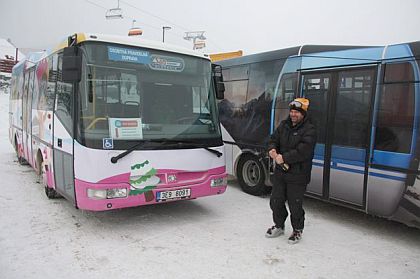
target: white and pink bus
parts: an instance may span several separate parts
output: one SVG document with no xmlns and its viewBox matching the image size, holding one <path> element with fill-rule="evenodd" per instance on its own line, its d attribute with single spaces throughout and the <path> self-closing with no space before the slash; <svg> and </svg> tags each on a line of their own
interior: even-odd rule
<svg viewBox="0 0 420 279">
<path fill-rule="evenodd" d="M 12 77 L 12 91 L 10 95 L 10 120 L 9 137 L 16 150 L 19 163 L 31 165 L 42 179 L 47 197 L 52 198 L 63 196 L 80 209 L 98 211 L 151 204 L 221 194 L 225 192 L 227 183 L 224 152 L 215 98 L 222 98 L 224 89 L 220 79 L 220 69 L 213 68 L 207 55 L 137 38 L 78 33 L 72 36 L 53 50 L 30 55 L 14 67 Z"/>
</svg>

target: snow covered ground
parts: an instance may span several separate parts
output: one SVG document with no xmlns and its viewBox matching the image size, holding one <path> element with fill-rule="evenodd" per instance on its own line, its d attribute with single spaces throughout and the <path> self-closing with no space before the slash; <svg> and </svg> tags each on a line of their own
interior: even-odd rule
<svg viewBox="0 0 420 279">
<path fill-rule="evenodd" d="M 309 199 L 305 199 L 306 225 L 302 242 L 296 245 L 288 245 L 286 236 L 274 239 L 266 239 L 264 235 L 266 228 L 272 223 L 268 197 L 262 198 L 250 196 L 241 192 L 236 182 L 231 180 L 226 194 L 201 199 L 104 212 L 88 212 L 75 209 L 64 199 L 48 200 L 30 167 L 18 165 L 12 146 L 8 141 L 8 94 L 0 94 L 0 278 L 181 278 L 393 278 L 420 278 L 420 230 L 407 227 L 401 224 L 369 216 L 359 212 Z M 286 235 L 291 233 L 288 226 Z"/>
</svg>

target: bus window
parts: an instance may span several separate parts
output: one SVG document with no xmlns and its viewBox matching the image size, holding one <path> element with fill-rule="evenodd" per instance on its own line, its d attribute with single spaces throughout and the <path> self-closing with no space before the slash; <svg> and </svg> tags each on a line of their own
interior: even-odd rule
<svg viewBox="0 0 420 279">
<path fill-rule="evenodd" d="M 376 150 L 391 151 L 403 153 L 410 153 L 412 135 L 414 112 L 414 83 L 415 79 L 412 64 L 409 62 L 400 62 L 396 63 L 389 63 L 385 65 L 384 82 L 381 93 L 379 97 L 379 105 L 376 128 L 375 145 Z"/>
<path fill-rule="evenodd" d="M 223 69 L 223 75 L 224 81 L 246 80 L 249 78 L 249 66 L 247 65 L 243 66 L 239 66 Z"/>
<path fill-rule="evenodd" d="M 254 99 L 261 99 L 262 97 L 266 100 L 271 100 L 274 94 L 274 91 L 281 66 L 278 60 L 273 61 L 263 62 L 251 64 L 250 69 L 248 89 L 247 98 L 247 102 L 248 102 Z"/>
<path fill-rule="evenodd" d="M 89 65 L 88 72 L 82 85 L 88 92 L 81 101 L 82 110 L 84 115 L 83 122 L 85 127 L 90 127 L 91 124 L 103 129 L 108 127 L 105 119 L 109 117 L 123 117 L 127 118 L 134 117 L 139 117 L 140 93 L 138 90 L 138 82 L 136 73 L 127 69 L 123 70 L 118 68 Z"/>
<path fill-rule="evenodd" d="M 248 88 L 249 68 L 249 64 L 244 66 L 239 66 L 228 68 L 222 68 L 225 87 L 225 99 L 230 103 L 232 107 L 236 108 L 240 108 L 242 106 L 246 103 L 246 97 Z"/>
<path fill-rule="evenodd" d="M 399 82 L 407 82 L 414 81 L 414 74 L 412 66 L 409 62 L 405 62 L 401 63 L 389 63 L 385 65 L 384 83 Z"/>
<path fill-rule="evenodd" d="M 208 99 L 208 94 L 207 90 L 204 89 L 206 88 L 196 87 L 192 87 L 193 93 L 193 113 L 200 114 L 209 114 L 209 109 L 208 104 L 209 106 Z"/>
<path fill-rule="evenodd" d="M 140 102 L 140 97 L 138 89 L 137 78 L 138 77 L 134 74 L 128 73 L 121 73 L 121 102 L 122 104 L 139 106 Z"/>
<path fill-rule="evenodd" d="M 52 56 L 42 62 L 38 67 L 37 72 L 37 76 L 39 88 L 39 92 L 37 108 L 40 110 L 53 110 L 54 106 L 54 99 L 56 75 L 53 69 L 53 56 Z"/>
<path fill-rule="evenodd" d="M 24 103 L 23 110 L 23 119 L 24 131 L 29 131 L 30 129 L 30 119 L 31 117 L 29 113 L 30 113 L 31 109 L 31 104 L 30 99 L 31 101 L 31 95 L 33 88 L 33 77 L 34 77 L 33 73 L 33 69 L 30 69 L 29 71 L 25 73 L 25 86 L 23 98 L 23 105 Z"/>
<path fill-rule="evenodd" d="M 225 100 L 229 100 L 233 105 L 233 107 L 238 108 L 239 108 L 246 103 L 246 95 L 248 84 L 248 80 L 239 80 L 237 81 L 225 81 L 225 91 L 224 96 L 225 94 Z"/>
<path fill-rule="evenodd" d="M 291 74 L 286 74 L 282 76 L 279 87 L 275 102 L 275 124 L 274 129 L 279 125 L 281 121 L 287 118 L 289 111 L 288 104 L 295 98 L 297 89 L 297 73 Z"/>
<path fill-rule="evenodd" d="M 29 102 L 32 102 L 32 106 L 31 109 L 34 108 L 34 109 L 37 107 L 38 103 L 38 82 L 36 78 L 35 69 L 35 67 L 34 66 L 31 70 L 31 79 L 29 82 L 29 92 L 28 94 Z M 29 103 L 28 104 L 29 106 Z"/>
<path fill-rule="evenodd" d="M 327 100 L 330 93 L 331 79 L 331 74 L 326 73 L 324 74 L 318 74 L 308 75 L 304 77 L 303 90 L 303 95 L 310 100 L 309 112 L 311 119 L 313 123 L 317 129 L 317 143 L 325 143 L 326 138 L 327 113 L 328 109 Z"/>
<path fill-rule="evenodd" d="M 73 88 L 72 84 L 68 83 L 64 83 L 62 80 L 62 56 L 60 56 L 58 61 L 57 90 L 57 99 L 56 114 L 63 124 L 69 134 L 73 135 L 73 94 Z"/>
<path fill-rule="evenodd" d="M 375 150 L 391 151 L 403 153 L 410 153 L 412 135 L 414 112 L 414 85 L 405 83 L 407 84 L 386 84 L 382 87 L 382 91 L 379 98 L 379 106 L 377 120 L 375 143 Z"/>
<path fill-rule="evenodd" d="M 339 72 L 335 115 L 334 120 L 334 137 L 333 141 L 336 145 L 357 147 L 364 148 L 366 144 L 368 136 L 368 126 L 370 106 L 374 72 L 373 70 L 351 70 L 347 71 Z"/>
<path fill-rule="evenodd" d="M 55 95 L 55 89 L 57 78 L 56 72 L 57 62 L 54 60 L 57 60 L 57 56 L 53 54 L 48 60 L 48 73 L 47 78 L 48 76 L 47 88 L 45 93 L 46 105 L 46 110 L 52 110 L 54 109 Z"/>
</svg>

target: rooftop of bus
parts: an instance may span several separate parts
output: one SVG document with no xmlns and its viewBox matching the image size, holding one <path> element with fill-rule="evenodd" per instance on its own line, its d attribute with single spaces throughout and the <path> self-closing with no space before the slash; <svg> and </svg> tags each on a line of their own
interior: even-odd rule
<svg viewBox="0 0 420 279">
<path fill-rule="evenodd" d="M 258 53 L 224 60 L 217 61 L 216 64 L 226 67 L 239 65 L 243 65 L 258 62 L 269 61 L 279 59 L 285 59 L 292 56 L 313 56 L 330 54 L 337 58 L 341 55 L 347 52 L 353 55 L 351 58 L 360 59 L 360 54 L 362 54 L 365 59 L 375 60 L 400 58 L 407 55 L 407 48 L 411 48 L 412 54 L 409 56 L 420 58 L 420 41 L 383 46 L 364 46 L 328 45 L 304 45 Z M 342 56 L 350 59 L 349 54 Z M 368 49 L 371 52 L 367 52 Z"/>
<path fill-rule="evenodd" d="M 178 53 L 210 60 L 209 55 L 201 53 L 200 52 L 161 42 L 144 39 L 140 39 L 137 37 L 123 36 L 102 34 L 86 33 L 76 33 L 77 37 L 77 43 L 81 43 L 86 41 L 110 43 L 123 45 L 128 46 L 140 47 Z M 61 40 L 58 44 L 51 48 L 42 52 L 37 52 L 31 53 L 24 59 L 20 61 L 17 65 L 23 64 L 27 62 L 34 65 L 39 61 L 46 56 L 50 54 L 58 51 L 68 46 L 68 38 L 66 38 Z M 30 67 L 30 65 L 26 67 Z"/>
</svg>

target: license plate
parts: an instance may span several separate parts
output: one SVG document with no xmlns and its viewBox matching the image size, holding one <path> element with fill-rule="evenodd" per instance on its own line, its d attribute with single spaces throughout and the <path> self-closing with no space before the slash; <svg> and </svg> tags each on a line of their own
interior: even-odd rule
<svg viewBox="0 0 420 279">
<path fill-rule="evenodd" d="M 168 191 L 157 192 L 157 198 L 156 196 L 157 201 L 164 201 L 174 199 L 179 199 L 186 198 L 190 197 L 191 191 L 190 187 L 185 189 L 180 189 L 176 190 Z"/>
</svg>

